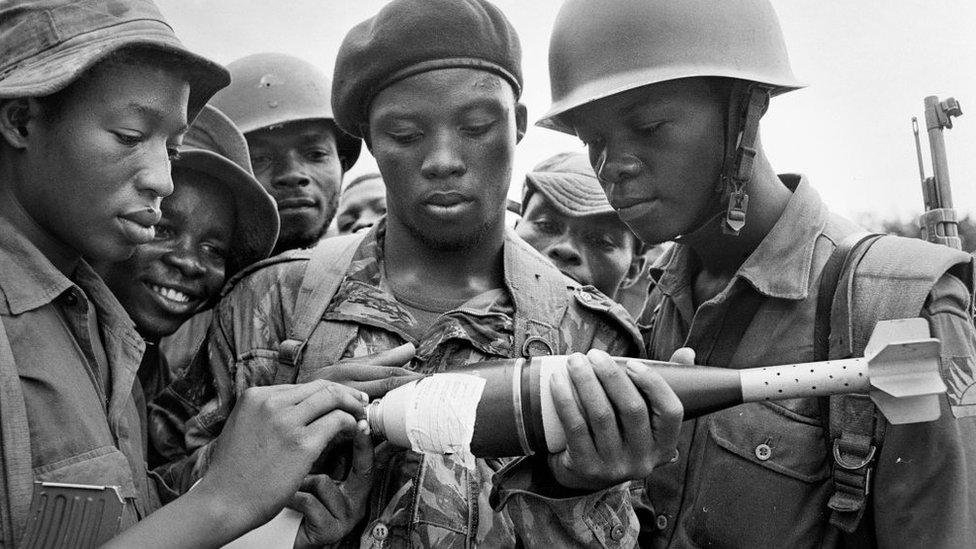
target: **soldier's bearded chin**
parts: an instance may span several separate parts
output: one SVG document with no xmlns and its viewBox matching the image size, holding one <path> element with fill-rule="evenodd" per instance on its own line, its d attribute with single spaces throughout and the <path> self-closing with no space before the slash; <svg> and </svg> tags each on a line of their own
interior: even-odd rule
<svg viewBox="0 0 976 549">
<path fill-rule="evenodd" d="M 451 238 L 436 238 L 427 231 L 411 225 L 406 225 L 409 231 L 428 248 L 441 252 L 462 252 L 478 248 L 492 230 L 494 224 L 492 220 L 486 220 L 483 224 L 463 232 L 458 231 L 451 234 Z"/>
<path fill-rule="evenodd" d="M 320 227 L 295 234 L 283 234 L 279 237 L 279 241 L 276 245 L 274 254 L 287 250 L 308 248 L 317 244 L 327 232 L 336 213 L 338 208 L 338 200 L 337 195 L 333 195 L 330 199 L 325 209 L 326 215 L 324 222 Z"/>
</svg>

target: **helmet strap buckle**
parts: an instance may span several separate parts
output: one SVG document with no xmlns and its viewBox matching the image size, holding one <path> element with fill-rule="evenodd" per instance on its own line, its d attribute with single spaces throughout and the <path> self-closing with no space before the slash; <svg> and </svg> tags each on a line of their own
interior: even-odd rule
<svg viewBox="0 0 976 549">
<path fill-rule="evenodd" d="M 755 83 L 750 83 L 744 91 L 740 86 L 734 86 L 731 99 L 732 105 L 729 124 L 732 130 L 729 135 L 734 137 L 734 145 L 729 142 L 729 153 L 723 171 L 721 181 L 722 191 L 729 193 L 725 221 L 722 226 L 724 234 L 738 236 L 745 225 L 749 196 L 744 190 L 751 179 L 757 150 L 755 146 L 758 136 L 759 121 L 767 109 L 770 100 L 771 88 Z"/>
</svg>

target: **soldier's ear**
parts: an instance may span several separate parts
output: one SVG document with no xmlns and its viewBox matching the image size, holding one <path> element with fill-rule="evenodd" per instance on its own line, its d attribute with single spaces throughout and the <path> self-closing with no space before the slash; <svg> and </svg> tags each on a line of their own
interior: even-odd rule
<svg viewBox="0 0 976 549">
<path fill-rule="evenodd" d="M 32 100 L 28 98 L 16 98 L 0 101 L 0 134 L 9 145 L 17 149 L 22 149 L 27 147 L 29 140 L 30 132 L 28 128 L 33 117 L 32 110 Z"/>
<path fill-rule="evenodd" d="M 525 105 L 517 101 L 516 106 L 516 115 L 517 143 L 521 141 L 525 134 L 527 129 L 527 109 Z"/>
</svg>

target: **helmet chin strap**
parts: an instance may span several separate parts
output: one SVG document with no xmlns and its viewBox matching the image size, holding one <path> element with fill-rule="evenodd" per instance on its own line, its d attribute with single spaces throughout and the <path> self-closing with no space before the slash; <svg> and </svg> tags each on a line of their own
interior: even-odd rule
<svg viewBox="0 0 976 549">
<path fill-rule="evenodd" d="M 768 108 L 772 88 L 761 84 L 742 80 L 734 82 L 730 95 L 725 154 L 721 176 L 716 186 L 716 192 L 720 194 L 728 194 L 728 202 L 722 227 L 724 234 L 737 236 L 745 225 L 749 198 L 744 189 L 752 177 L 754 159 L 756 154 L 755 144 L 758 136 L 759 121 Z"/>
</svg>

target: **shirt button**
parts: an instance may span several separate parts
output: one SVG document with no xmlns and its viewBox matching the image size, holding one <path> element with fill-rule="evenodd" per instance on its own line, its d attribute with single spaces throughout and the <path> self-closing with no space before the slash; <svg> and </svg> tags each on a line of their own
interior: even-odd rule
<svg viewBox="0 0 976 549">
<path fill-rule="evenodd" d="M 73 291 L 69 291 L 66 295 L 64 299 L 67 305 L 72 307 L 76 305 L 78 301 L 77 297 Z"/>
<path fill-rule="evenodd" d="M 755 455 L 759 460 L 764 461 L 770 459 L 771 455 L 771 447 L 764 443 L 759 445 L 755 449 Z"/>
<path fill-rule="evenodd" d="M 663 530 L 667 529 L 668 525 L 668 519 L 666 515 L 662 514 L 657 515 L 655 523 L 659 530 Z"/>
<path fill-rule="evenodd" d="M 387 526 L 382 523 L 377 523 L 372 529 L 371 534 L 374 539 L 379 540 L 385 540 L 388 536 L 389 531 Z"/>
<path fill-rule="evenodd" d="M 625 534 L 625 530 L 623 525 L 617 523 L 611 530 L 610 534 L 610 538 L 615 541 L 618 541 L 623 538 Z"/>
</svg>

